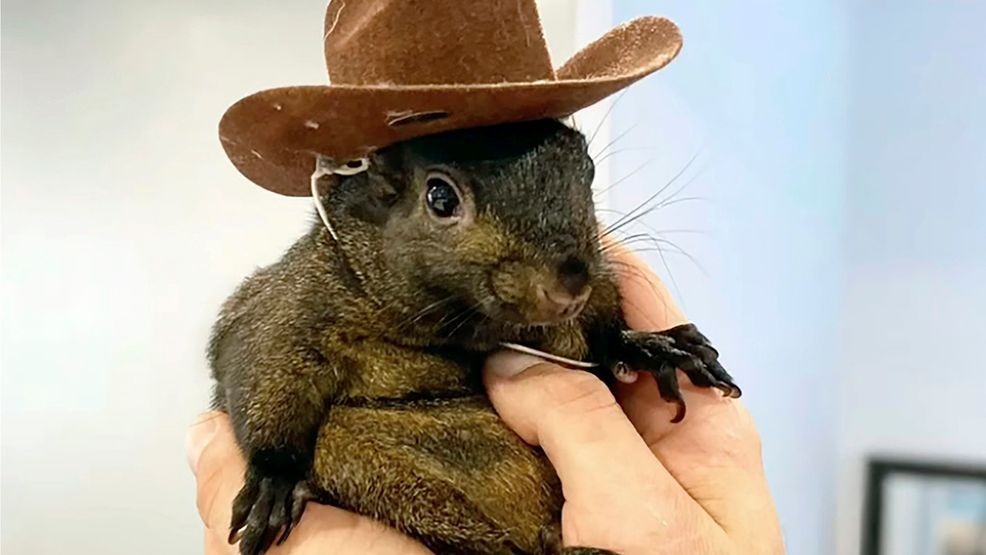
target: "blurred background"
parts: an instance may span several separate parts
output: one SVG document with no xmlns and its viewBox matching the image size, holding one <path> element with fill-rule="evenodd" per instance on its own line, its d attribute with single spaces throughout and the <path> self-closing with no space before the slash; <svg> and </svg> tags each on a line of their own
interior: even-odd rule
<svg viewBox="0 0 986 555">
<path fill-rule="evenodd" d="M 986 463 L 986 366 L 979 357 L 986 323 L 986 4 L 969 0 L 688 2 L 681 0 L 543 0 L 540 8 L 556 65 L 614 24 L 642 14 L 667 14 L 685 31 L 685 50 L 673 65 L 616 99 L 576 116 L 578 126 L 593 133 L 604 216 L 630 211 L 681 172 L 680 184 L 643 223 L 662 241 L 644 255 L 670 284 L 691 318 L 713 337 L 742 386 L 763 436 L 765 462 L 792 555 L 859 554 L 864 530 L 875 528 L 885 554 L 964 555 L 986 553 L 986 487 L 977 482 Z M 215 126 L 229 104 L 259 88 L 326 81 L 320 45 L 324 0 L 260 1 L 2 0 L 2 275 L 0 548 L 7 554 L 201 553 L 201 533 L 183 447 L 186 426 L 207 406 L 210 384 L 203 354 L 212 319 L 225 296 L 255 267 L 272 262 L 308 226 L 310 203 L 271 194 L 240 177 L 220 148 Z M 874 457 L 903 463 L 909 477 L 872 488 L 865 511 L 868 462 Z M 874 498 L 894 513 L 874 520 Z M 938 487 L 919 481 L 934 473 Z"/>
</svg>

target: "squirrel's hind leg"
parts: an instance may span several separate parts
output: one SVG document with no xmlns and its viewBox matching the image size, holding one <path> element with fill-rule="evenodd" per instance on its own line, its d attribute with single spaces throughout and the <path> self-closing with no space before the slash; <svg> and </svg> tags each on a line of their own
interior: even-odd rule
<svg viewBox="0 0 986 555">
<path fill-rule="evenodd" d="M 371 516 L 415 538 L 437 553 L 542 554 L 540 530 L 560 515 L 562 493 L 548 461 L 504 426 L 485 399 L 470 400 L 422 403 L 418 406 L 365 407 L 333 406 L 318 436 L 312 480 L 340 507 Z"/>
</svg>

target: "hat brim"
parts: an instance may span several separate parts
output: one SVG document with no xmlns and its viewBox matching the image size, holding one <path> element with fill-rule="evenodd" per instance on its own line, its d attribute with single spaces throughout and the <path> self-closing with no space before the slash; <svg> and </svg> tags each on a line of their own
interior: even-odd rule
<svg viewBox="0 0 986 555">
<path fill-rule="evenodd" d="M 557 71 L 555 81 L 470 85 L 400 86 L 297 86 L 262 91 L 236 102 L 225 114 L 220 124 L 220 137 L 227 155 L 244 176 L 266 189 L 288 196 L 310 196 L 310 177 L 315 167 L 315 156 L 322 155 L 340 161 L 354 159 L 397 142 L 446 131 L 547 118 L 564 118 L 609 96 L 670 63 L 680 51 L 682 40 L 678 28 L 668 19 L 647 16 L 615 29 L 583 50 Z"/>
</svg>

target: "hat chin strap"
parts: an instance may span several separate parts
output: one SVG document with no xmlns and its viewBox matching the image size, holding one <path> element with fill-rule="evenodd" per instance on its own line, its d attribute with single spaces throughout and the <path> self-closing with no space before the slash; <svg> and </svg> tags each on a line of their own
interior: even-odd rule
<svg viewBox="0 0 986 555">
<path fill-rule="evenodd" d="M 567 366 L 574 368 L 589 369 L 595 368 L 600 365 L 590 362 L 579 361 L 572 359 L 549 353 L 519 344 L 507 342 L 503 342 L 499 344 L 505 348 L 513 351 L 538 357 L 544 360 Z"/>
<path fill-rule="evenodd" d="M 327 212 L 321 199 L 318 187 L 318 182 L 320 178 L 326 175 L 330 175 L 334 173 L 329 165 L 324 162 L 330 161 L 320 155 L 316 157 L 316 167 L 311 176 L 310 183 L 313 202 L 320 218 L 334 241 L 338 242 L 338 236 L 335 231 L 329 220 Z"/>
<path fill-rule="evenodd" d="M 321 199 L 318 184 L 319 179 L 327 175 L 352 176 L 367 171 L 370 162 L 366 157 L 350 161 L 342 165 L 338 165 L 331 159 L 322 155 L 316 155 L 316 167 L 310 178 L 310 184 L 313 201 L 320 218 L 335 242 L 339 242 L 339 238 L 329 219 L 328 214 Z"/>
</svg>

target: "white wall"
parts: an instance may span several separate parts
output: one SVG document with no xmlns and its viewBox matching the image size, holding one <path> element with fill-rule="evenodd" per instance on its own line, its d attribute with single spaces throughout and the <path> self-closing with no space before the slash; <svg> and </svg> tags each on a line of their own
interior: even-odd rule
<svg viewBox="0 0 986 555">
<path fill-rule="evenodd" d="M 325 1 L 191 0 L 160 2 L 121 0 L 4 0 L 2 28 L 3 101 L 2 278 L 2 551 L 9 554 L 199 553 L 201 533 L 194 506 L 192 481 L 184 462 L 183 440 L 186 426 L 207 403 L 210 384 L 203 355 L 210 325 L 221 301 L 254 267 L 273 261 L 305 228 L 311 212 L 306 200 L 277 197 L 245 181 L 225 158 L 217 138 L 217 121 L 229 104 L 250 92 L 275 85 L 323 83 L 325 78 L 320 42 Z M 573 3 L 546 1 L 543 14 L 558 58 L 578 44 Z"/>
<path fill-rule="evenodd" d="M 986 56 L 986 5 L 978 1 L 857 2 L 852 8 L 851 131 L 846 248 L 848 264 L 842 328 L 843 348 L 838 377 L 839 411 L 839 554 L 858 553 L 863 484 L 864 457 L 873 453 L 986 463 L 986 367 L 981 354 L 986 330 L 986 73 L 982 64 Z"/>
<path fill-rule="evenodd" d="M 687 314 L 719 345 L 725 364 L 737 378 L 763 435 L 765 461 L 790 553 L 798 555 L 831 555 L 835 475 L 834 407 L 836 331 L 841 267 L 840 238 L 845 179 L 846 16 L 841 4 L 826 1 L 674 2 L 615 0 L 617 20 L 658 10 L 672 17 L 682 27 L 686 42 L 680 58 L 665 71 L 630 92 L 618 103 L 612 132 L 615 137 L 637 125 L 615 148 L 651 148 L 619 153 L 613 172 L 614 183 L 650 159 L 650 166 L 613 189 L 611 201 L 616 210 L 628 211 L 666 183 L 698 152 L 698 158 L 683 179 L 696 178 L 682 196 L 702 196 L 706 199 L 666 207 L 649 216 L 646 221 L 697 259 L 707 274 L 681 255 L 667 254 L 670 275 L 676 277 Z M 660 269 L 664 263 L 651 252 L 650 261 Z M 702 234 L 675 232 L 682 229 L 706 232 Z"/>
<path fill-rule="evenodd" d="M 222 111 L 242 96 L 269 86 L 323 83 L 325 78 L 320 41 L 325 0 L 135 2 L 128 0 L 3 0 L 3 189 L 2 220 L 3 272 L 2 507 L 3 553 L 41 555 L 60 553 L 198 553 L 201 536 L 183 445 L 185 427 L 207 406 L 210 386 L 203 353 L 211 322 L 222 300 L 254 267 L 271 262 L 306 228 L 311 212 L 306 200 L 277 197 L 249 183 L 235 171 L 221 150 L 216 130 Z M 582 41 L 576 5 L 566 0 L 545 0 L 542 13 L 554 56 L 560 62 Z"/>
<path fill-rule="evenodd" d="M 276 10 L 267 1 L 173 2 L 5 0 L 3 6 L 3 424 L 2 551 L 12 554 L 101 553 L 193 553 L 201 550 L 192 481 L 184 462 L 183 441 L 186 425 L 207 405 L 209 382 L 203 353 L 211 321 L 222 299 L 254 266 L 272 261 L 303 228 L 308 214 L 305 202 L 276 197 L 246 183 L 224 158 L 216 133 L 218 119 L 227 105 L 245 93 L 278 83 L 316 83 L 325 79 L 318 53 L 322 0 L 296 1 L 292 10 Z"/>
</svg>

